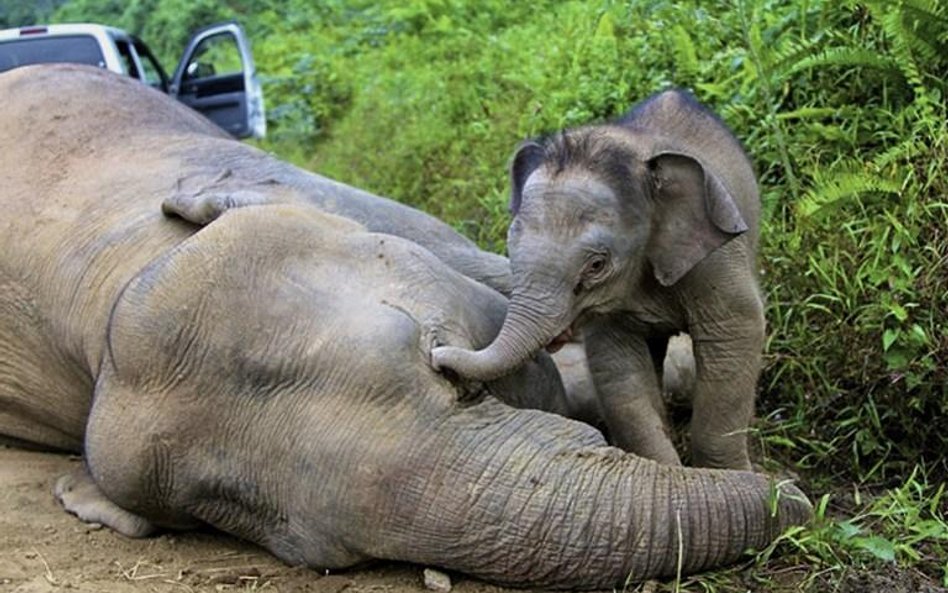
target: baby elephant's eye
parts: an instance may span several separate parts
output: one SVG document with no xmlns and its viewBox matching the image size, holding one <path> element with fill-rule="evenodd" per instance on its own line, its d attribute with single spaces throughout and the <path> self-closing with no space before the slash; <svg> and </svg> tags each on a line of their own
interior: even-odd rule
<svg viewBox="0 0 948 593">
<path fill-rule="evenodd" d="M 588 278 L 593 278 L 604 272 L 607 266 L 608 260 L 606 256 L 602 254 L 595 254 L 587 262 L 585 268 L 585 276 Z"/>
</svg>

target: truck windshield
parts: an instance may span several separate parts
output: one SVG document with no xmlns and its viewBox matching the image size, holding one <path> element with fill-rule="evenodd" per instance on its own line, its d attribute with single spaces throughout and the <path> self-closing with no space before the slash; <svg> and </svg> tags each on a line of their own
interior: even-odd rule
<svg viewBox="0 0 948 593">
<path fill-rule="evenodd" d="M 33 38 L 22 38 L 10 41 L 0 42 L 0 72 L 21 66 L 30 64 L 60 62 L 80 63 L 101 66 L 105 65 L 104 57 L 95 38 L 88 35 L 72 35 L 68 36 L 37 37 Z"/>
</svg>

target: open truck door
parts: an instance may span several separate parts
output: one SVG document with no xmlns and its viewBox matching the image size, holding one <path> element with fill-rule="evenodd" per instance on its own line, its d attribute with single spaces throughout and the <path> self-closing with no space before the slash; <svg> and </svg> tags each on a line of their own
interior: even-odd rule
<svg viewBox="0 0 948 593">
<path fill-rule="evenodd" d="M 208 26 L 195 33 L 189 42 L 172 78 L 169 91 L 171 95 L 204 115 L 237 138 L 255 137 L 262 138 L 266 132 L 266 125 L 262 91 L 258 80 L 248 40 L 238 23 L 228 22 Z"/>
</svg>

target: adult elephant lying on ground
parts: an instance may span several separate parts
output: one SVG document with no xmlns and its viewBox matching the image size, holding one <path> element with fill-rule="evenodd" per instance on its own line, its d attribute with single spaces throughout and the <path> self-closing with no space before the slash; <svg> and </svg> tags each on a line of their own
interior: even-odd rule
<svg viewBox="0 0 948 593">
<path fill-rule="evenodd" d="M 26 67 L 0 76 L 0 94 L 7 99 L 0 118 L 2 236 L 0 243 L 0 433 L 36 445 L 84 451 L 85 468 L 59 481 L 57 493 L 70 511 L 133 536 L 205 523 L 258 543 L 286 561 L 324 568 L 345 567 L 374 557 L 439 565 L 503 584 L 590 588 L 674 573 L 679 562 L 686 573 L 732 561 L 748 548 L 767 545 L 782 528 L 807 519 L 810 507 L 797 489 L 748 472 L 665 467 L 606 446 L 598 431 L 550 413 L 507 407 L 481 388 L 435 373 L 428 360 L 433 342 L 477 347 L 491 340 L 503 320 L 504 297 L 454 270 L 420 245 L 304 205 L 284 204 L 234 209 L 203 228 L 160 216 L 159 205 L 181 178 L 228 162 L 228 179 L 252 179 L 251 165 L 282 174 L 290 168 L 220 135 L 197 115 L 135 82 L 84 67 Z M 248 186 L 262 195 L 304 191 L 302 172 L 289 190 L 281 177 Z M 520 372 L 504 385 L 513 392 L 550 375 L 538 362 L 527 378 Z"/>
</svg>

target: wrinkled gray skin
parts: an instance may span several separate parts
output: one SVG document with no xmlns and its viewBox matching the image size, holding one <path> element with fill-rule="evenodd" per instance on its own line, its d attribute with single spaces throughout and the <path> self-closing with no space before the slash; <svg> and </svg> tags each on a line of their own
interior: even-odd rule
<svg viewBox="0 0 948 593">
<path fill-rule="evenodd" d="M 166 214 L 179 216 L 197 224 L 206 224 L 227 210 L 243 206 L 284 203 L 305 204 L 361 223 L 369 230 L 407 238 L 430 250 L 454 269 L 508 296 L 510 289 L 510 269 L 506 258 L 481 250 L 472 242 L 455 231 L 448 225 L 421 211 L 294 167 L 259 151 L 249 151 L 242 145 L 221 147 L 219 157 L 211 161 L 188 161 L 192 166 L 176 182 L 175 190 L 167 195 L 161 207 Z"/>
<path fill-rule="evenodd" d="M 569 130 L 539 143 L 525 143 L 513 158 L 511 207 L 514 217 L 508 235 L 508 250 L 514 279 L 506 323 L 494 343 L 479 352 L 444 346 L 433 351 L 433 364 L 482 381 L 503 375 L 545 346 L 559 343 L 564 332 L 582 328 L 594 386 L 613 442 L 625 449 L 668 464 L 681 463 L 667 432 L 659 375 L 669 337 L 684 330 L 693 338 L 696 369 L 691 430 L 692 462 L 701 466 L 750 469 L 745 433 L 751 418 L 764 338 L 763 306 L 755 274 L 760 199 L 752 167 L 739 144 L 719 120 L 682 91 L 668 91 L 650 98 L 615 123 Z"/>
<path fill-rule="evenodd" d="M 181 179 L 227 159 L 235 179 L 253 175 L 240 161 L 288 171 L 254 149 L 225 138 L 195 113 L 135 81 L 83 66 L 26 67 L 0 75 L 0 172 L 0 225 L 0 434 L 44 447 L 85 453 L 85 468 L 59 480 L 55 493 L 70 512 L 133 536 L 206 524 L 258 543 L 289 563 L 337 569 L 375 558 L 425 563 L 509 585 L 567 588 L 605 588 L 620 582 L 674 574 L 679 561 L 685 574 L 734 561 L 748 548 L 765 546 L 785 527 L 807 520 L 811 508 L 797 489 L 748 472 L 669 467 L 612 448 L 590 427 L 546 412 L 516 409 L 432 369 L 428 361 L 432 340 L 475 349 L 490 341 L 504 320 L 505 298 L 454 270 L 421 245 L 297 203 L 248 207 L 226 212 L 203 228 L 161 215 L 159 207 Z M 515 372 L 522 390 L 548 373 L 536 366 L 534 377 Z M 286 191 L 276 182 L 253 191 Z"/>
<path fill-rule="evenodd" d="M 507 295 L 510 290 L 510 269 L 506 258 L 481 250 L 472 242 L 455 231 L 450 226 L 423 212 L 399 203 L 297 168 L 260 151 L 250 150 L 243 144 L 215 144 L 215 158 L 211 160 L 182 155 L 182 160 L 189 166 L 175 181 L 175 189 L 166 195 L 162 207 L 167 214 L 177 215 L 197 224 L 206 224 L 226 210 L 242 206 L 262 204 L 291 203 L 312 205 L 325 212 L 345 217 L 360 223 L 371 231 L 390 234 L 409 239 L 428 249 L 454 269 Z"/>
<path fill-rule="evenodd" d="M 605 419 L 589 368 L 584 346 L 581 340 L 574 340 L 566 343 L 552 355 L 564 385 L 567 400 L 559 407 L 564 409 L 561 414 L 600 428 L 605 428 Z M 680 334 L 669 338 L 667 351 L 663 362 L 662 385 L 663 389 L 662 398 L 664 402 L 676 408 L 691 409 L 693 402 L 695 375 L 695 366 L 691 338 L 686 334 Z M 541 407 L 537 402 L 530 407 Z"/>
</svg>

